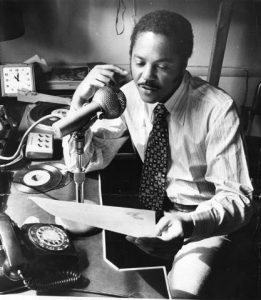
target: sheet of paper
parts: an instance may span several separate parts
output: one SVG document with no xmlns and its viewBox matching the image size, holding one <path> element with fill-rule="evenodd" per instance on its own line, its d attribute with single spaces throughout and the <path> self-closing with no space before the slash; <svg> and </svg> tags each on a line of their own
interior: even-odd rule
<svg viewBox="0 0 261 300">
<path fill-rule="evenodd" d="M 152 236 L 155 223 L 155 212 L 150 210 L 135 209 L 129 208 L 109 206 L 81 203 L 49 199 L 47 198 L 30 196 L 29 198 L 45 211 L 57 217 L 103 229 L 113 231 L 119 233 L 136 237 L 147 236 Z"/>
</svg>

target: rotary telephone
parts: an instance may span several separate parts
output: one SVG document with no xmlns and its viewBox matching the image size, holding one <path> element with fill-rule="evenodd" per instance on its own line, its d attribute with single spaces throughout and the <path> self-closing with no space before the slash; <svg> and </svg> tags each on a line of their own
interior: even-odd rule
<svg viewBox="0 0 261 300">
<path fill-rule="evenodd" d="M 0 212 L 0 293 L 5 293 L 17 290 L 22 287 L 34 290 L 47 290 L 55 288 L 68 287 L 72 287 L 79 283 L 82 278 L 78 271 L 78 260 L 75 249 L 66 232 L 62 226 L 51 224 L 35 223 L 29 224 L 25 224 L 20 228 L 13 222 L 7 214 Z"/>
</svg>

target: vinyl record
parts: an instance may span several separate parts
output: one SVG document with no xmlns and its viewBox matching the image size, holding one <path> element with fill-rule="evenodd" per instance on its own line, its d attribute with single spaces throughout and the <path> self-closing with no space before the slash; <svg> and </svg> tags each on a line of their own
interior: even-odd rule
<svg viewBox="0 0 261 300">
<path fill-rule="evenodd" d="M 69 172 L 65 165 L 61 163 L 52 163 L 52 167 L 53 166 L 58 169 L 61 173 L 62 174 L 62 178 L 60 182 L 56 188 L 56 189 L 64 187 L 68 185 L 73 179 L 73 173 Z"/>
<path fill-rule="evenodd" d="M 65 117 L 69 109 L 69 106 L 60 104 L 48 103 L 43 102 L 38 104 L 31 108 L 31 109 L 28 114 L 28 121 L 30 125 L 37 121 L 42 117 L 50 114 L 57 115 L 61 117 Z M 50 119 L 45 120 L 36 126 L 40 129 L 45 130 L 46 130 L 50 129 L 52 125 L 58 119 L 55 117 Z"/>
<path fill-rule="evenodd" d="M 45 164 L 39 164 L 37 165 L 33 165 L 26 168 L 22 170 L 16 172 L 13 179 L 14 185 L 19 191 L 32 194 L 39 193 L 44 193 L 48 191 L 52 190 L 58 187 L 62 180 L 63 176 L 59 169 L 53 166 Z"/>
</svg>

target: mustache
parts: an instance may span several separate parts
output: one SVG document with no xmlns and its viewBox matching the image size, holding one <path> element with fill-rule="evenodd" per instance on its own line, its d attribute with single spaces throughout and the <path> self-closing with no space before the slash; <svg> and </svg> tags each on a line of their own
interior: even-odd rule
<svg viewBox="0 0 261 300">
<path fill-rule="evenodd" d="M 154 82 L 153 81 L 145 80 L 147 81 L 142 81 L 137 84 L 140 86 L 146 86 L 150 88 L 160 88 L 160 86 Z"/>
</svg>

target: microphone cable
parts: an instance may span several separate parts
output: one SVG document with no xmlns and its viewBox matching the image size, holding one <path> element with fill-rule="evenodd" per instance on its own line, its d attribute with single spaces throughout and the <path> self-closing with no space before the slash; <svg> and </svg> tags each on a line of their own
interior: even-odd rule
<svg viewBox="0 0 261 300">
<path fill-rule="evenodd" d="M 50 114 L 42 117 L 30 126 L 26 131 L 22 137 L 22 138 L 15 153 L 11 156 L 1 156 L 0 154 L 0 160 L 9 161 L 11 160 L 11 162 L 4 164 L 0 165 L 0 168 L 4 168 L 13 164 L 19 161 L 24 157 L 23 152 L 23 146 L 26 139 L 30 132 L 40 123 L 48 119 L 55 118 L 61 118 L 61 116 L 52 114 Z"/>
</svg>

